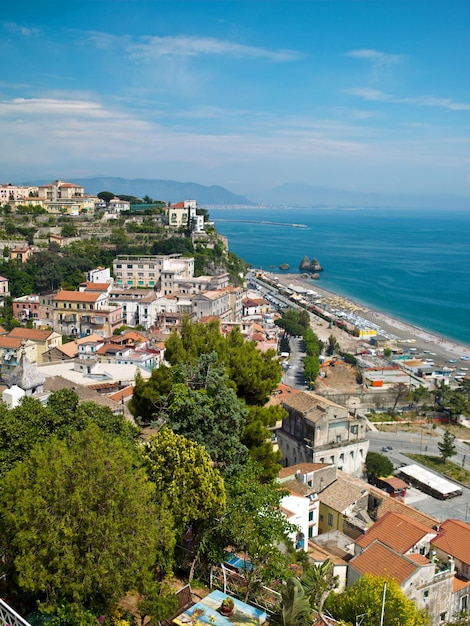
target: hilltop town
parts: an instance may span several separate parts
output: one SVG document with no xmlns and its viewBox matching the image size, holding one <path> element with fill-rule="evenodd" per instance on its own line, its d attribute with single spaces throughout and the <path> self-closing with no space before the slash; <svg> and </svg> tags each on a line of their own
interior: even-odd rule
<svg viewBox="0 0 470 626">
<path fill-rule="evenodd" d="M 359 581 L 398 594 L 408 624 L 467 624 L 470 592 L 470 530 L 465 507 L 445 516 L 454 501 L 470 502 L 464 474 L 455 479 L 429 474 L 411 456 L 425 439 L 445 460 L 456 456 L 464 470 L 469 381 L 465 368 L 457 374 L 447 361 L 435 362 L 410 337 L 403 341 L 354 310 L 338 312 L 333 300 L 301 284 L 252 270 L 229 250 L 229 244 L 195 200 L 166 201 L 117 196 L 110 191 L 88 196 L 82 186 L 58 180 L 41 187 L 0 185 L 0 374 L 1 378 L 0 449 L 4 541 L 1 545 L 0 591 L 10 602 L 0 605 L 0 616 L 13 620 L 8 604 L 26 610 L 48 605 L 56 617 L 61 604 L 71 610 L 67 623 L 76 624 L 107 610 L 105 624 L 131 624 L 138 614 L 143 623 L 227 624 L 222 600 L 229 595 L 241 621 L 257 624 L 276 618 L 289 601 L 288 589 L 307 589 L 306 573 L 318 576 L 302 624 L 335 624 L 347 618 L 334 598 L 348 593 Z M 397 456 L 380 438 L 383 430 L 410 428 L 410 455 Z M 68 496 L 74 492 L 74 516 L 88 516 L 85 494 L 97 491 L 96 507 L 83 525 L 70 523 Z M 74 474 L 83 491 L 76 495 L 74 482 L 58 485 L 51 476 L 69 475 L 82 457 L 90 475 Z M 428 512 L 417 503 L 441 501 L 440 515 Z M 109 515 L 116 526 L 100 526 L 98 539 L 91 530 Z M 35 560 L 36 538 L 51 549 Z M 197 577 L 204 597 L 196 598 L 189 584 Z M 73 570 L 82 567 L 91 582 L 77 581 Z M 105 457 L 113 479 L 100 481 Z M 458 439 L 446 427 L 461 421 Z M 95 555 L 100 547 L 109 560 L 103 565 Z M 87 540 L 90 557 L 80 551 Z M 33 482 L 42 471 L 48 480 Z M 98 497 L 118 506 L 101 505 Z M 358 603 L 355 615 L 366 614 Z M 127 540 L 130 552 L 120 550 Z"/>
</svg>

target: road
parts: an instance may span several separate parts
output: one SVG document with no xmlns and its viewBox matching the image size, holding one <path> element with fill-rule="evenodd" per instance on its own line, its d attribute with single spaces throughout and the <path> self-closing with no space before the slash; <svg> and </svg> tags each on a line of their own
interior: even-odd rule
<svg viewBox="0 0 470 626">
<path fill-rule="evenodd" d="M 288 368 L 283 375 L 283 380 L 284 384 L 288 385 L 295 389 L 304 390 L 308 388 L 308 384 L 306 383 L 303 368 L 303 360 L 306 355 L 304 348 L 304 344 L 302 338 L 290 337 L 290 355 Z"/>
<path fill-rule="evenodd" d="M 424 436 L 416 433 L 406 433 L 399 431 L 395 433 L 374 432 L 369 431 L 368 435 L 370 451 L 378 452 L 385 455 L 391 460 L 395 467 L 399 467 L 403 464 L 410 464 L 415 462 L 403 453 L 420 453 L 435 456 L 440 455 L 436 444 L 441 441 L 441 437 L 428 435 Z M 456 518 L 466 522 L 470 522 L 470 489 L 462 486 L 463 495 L 452 499 L 441 501 L 414 489 L 410 490 L 405 502 L 425 513 L 432 516 L 441 521 L 450 518 Z M 452 461 L 461 465 L 463 460 L 470 465 L 470 451 L 468 446 L 456 440 L 457 455 L 452 457 Z M 392 446 L 392 450 L 388 452 L 382 452 L 382 446 Z"/>
</svg>

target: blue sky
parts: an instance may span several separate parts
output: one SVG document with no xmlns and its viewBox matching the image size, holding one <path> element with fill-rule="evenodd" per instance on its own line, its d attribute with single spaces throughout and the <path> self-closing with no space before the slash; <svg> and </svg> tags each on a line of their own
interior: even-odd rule
<svg viewBox="0 0 470 626">
<path fill-rule="evenodd" d="M 40 178 L 66 178 L 100 175 L 166 179 L 221 185 L 260 201 L 264 193 L 282 183 L 297 182 L 358 191 L 470 195 L 470 2 L 466 0 L 85 0 L 18 0 L 3 4 L 0 19 L 0 182 L 18 182 Z"/>
</svg>

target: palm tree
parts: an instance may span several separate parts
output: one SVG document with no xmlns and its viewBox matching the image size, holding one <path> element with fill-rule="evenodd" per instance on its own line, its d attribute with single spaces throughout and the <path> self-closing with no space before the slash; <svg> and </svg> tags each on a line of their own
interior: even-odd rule
<svg viewBox="0 0 470 626">
<path fill-rule="evenodd" d="M 311 626 L 312 620 L 312 613 L 310 605 L 304 589 L 300 581 L 297 578 L 293 577 L 287 580 L 287 584 L 282 593 L 282 600 L 278 611 L 273 614 L 269 621 L 270 626 Z"/>
<path fill-rule="evenodd" d="M 323 613 L 323 606 L 328 596 L 338 585 L 338 577 L 334 575 L 334 567 L 331 561 L 328 559 L 323 562 L 312 566 L 305 570 L 301 578 L 301 583 L 303 587 L 311 608 L 317 612 L 321 620 L 326 623 Z"/>
</svg>

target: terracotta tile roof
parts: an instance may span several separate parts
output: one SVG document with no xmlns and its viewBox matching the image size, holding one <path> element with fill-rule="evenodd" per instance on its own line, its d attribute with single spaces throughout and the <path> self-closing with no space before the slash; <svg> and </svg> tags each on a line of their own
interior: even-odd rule
<svg viewBox="0 0 470 626">
<path fill-rule="evenodd" d="M 21 327 L 18 327 L 11 330 L 8 334 L 9 337 L 13 337 L 25 339 L 29 339 L 33 341 L 46 341 L 54 332 L 50 330 L 41 330 L 25 328 Z"/>
<path fill-rule="evenodd" d="M 87 344 L 91 342 L 101 342 L 103 341 L 103 337 L 95 333 L 91 333 L 93 334 L 88 335 L 85 337 L 80 338 L 76 340 L 76 344 L 78 345 Z"/>
<path fill-rule="evenodd" d="M 301 496 L 303 497 L 309 495 L 310 493 L 314 493 L 314 490 L 306 484 L 294 478 L 284 481 L 282 484 L 282 488 L 287 490 L 293 495 Z"/>
<path fill-rule="evenodd" d="M 403 480 L 396 477 L 391 477 L 389 478 L 383 478 L 379 479 L 383 482 L 386 483 L 396 490 L 399 489 L 406 489 L 408 488 L 408 484 L 404 481 Z"/>
<path fill-rule="evenodd" d="M 470 581 L 461 579 L 456 576 L 455 576 L 453 580 L 453 593 L 455 593 L 458 591 L 460 591 L 465 588 L 468 587 L 470 588 Z"/>
<path fill-rule="evenodd" d="M 14 337 L 2 336 L 0 336 L 0 348 L 11 348 L 18 349 L 21 347 L 22 343 L 22 339 Z"/>
<path fill-rule="evenodd" d="M 100 297 L 102 293 L 90 292 L 83 292 L 62 290 L 60 292 L 53 296 L 52 300 L 57 301 L 84 302 L 92 303 L 97 301 Z"/>
<path fill-rule="evenodd" d="M 120 402 L 124 399 L 127 399 L 133 396 L 133 386 L 129 386 L 109 395 L 108 397 L 112 400 L 116 402 Z"/>
<path fill-rule="evenodd" d="M 397 552 L 403 554 L 407 552 L 416 544 L 432 531 L 427 527 L 406 516 L 390 512 L 379 520 L 360 537 L 356 540 L 356 544 L 364 549 L 377 539 Z"/>
<path fill-rule="evenodd" d="M 370 485 L 369 490 L 371 495 L 381 500 L 376 513 L 377 519 L 381 519 L 388 512 L 393 512 L 405 515 L 409 518 L 422 524 L 428 528 L 433 529 L 439 525 L 439 520 L 419 511 L 416 509 L 393 497 L 376 487 Z"/>
<path fill-rule="evenodd" d="M 107 291 L 111 286 L 111 284 L 106 282 L 102 283 L 94 282 L 87 282 L 82 284 L 85 286 L 86 291 Z"/>
<path fill-rule="evenodd" d="M 290 476 L 294 477 L 298 471 L 302 474 L 315 471 L 330 465 L 323 463 L 302 463 L 291 466 L 283 468 L 280 470 L 278 475 L 280 479 L 289 477 Z"/>
<path fill-rule="evenodd" d="M 470 565 L 470 525 L 458 519 L 449 519 L 442 523 L 437 537 L 432 540 L 432 544 L 438 548 L 446 552 L 463 563 Z"/>
<path fill-rule="evenodd" d="M 364 493 L 368 488 L 355 485 L 340 476 L 338 476 L 336 480 L 322 491 L 319 494 L 319 501 L 323 504 L 338 512 L 342 512 L 359 500 Z"/>
<path fill-rule="evenodd" d="M 78 349 L 77 344 L 73 341 L 67 343 L 57 347 L 56 349 L 63 353 L 70 358 L 74 358 L 78 353 Z"/>
<path fill-rule="evenodd" d="M 376 576 L 385 576 L 396 580 L 400 584 L 407 580 L 411 575 L 417 571 L 419 565 L 413 562 L 405 556 L 397 553 L 392 549 L 384 545 L 378 541 L 374 541 L 365 551 L 351 559 L 348 565 L 362 575 L 369 574 Z"/>
</svg>

